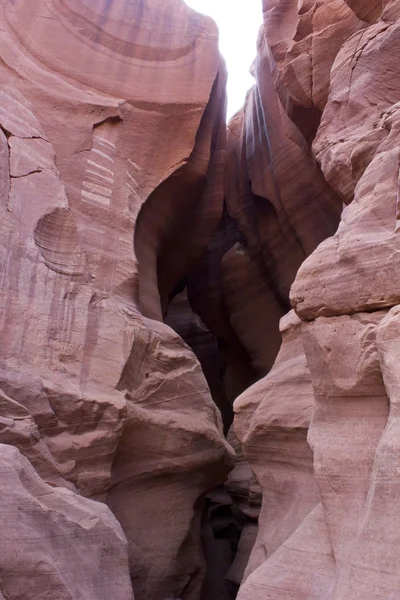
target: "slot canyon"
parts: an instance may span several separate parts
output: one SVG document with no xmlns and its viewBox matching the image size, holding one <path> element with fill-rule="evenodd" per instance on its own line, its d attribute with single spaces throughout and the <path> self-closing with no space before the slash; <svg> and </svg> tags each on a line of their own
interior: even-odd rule
<svg viewBox="0 0 400 600">
<path fill-rule="evenodd" d="M 263 15 L 252 72 L 255 80 L 242 109 L 226 122 L 226 66 L 219 52 L 217 24 L 179 0 L 0 0 L 0 356 L 0 600 L 400 600 L 400 472 L 400 259 L 400 0 L 259 0 Z"/>
</svg>

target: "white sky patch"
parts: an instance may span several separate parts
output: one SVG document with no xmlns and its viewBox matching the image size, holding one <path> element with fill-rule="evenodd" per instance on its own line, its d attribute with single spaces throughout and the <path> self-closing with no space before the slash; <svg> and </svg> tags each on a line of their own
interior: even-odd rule
<svg viewBox="0 0 400 600">
<path fill-rule="evenodd" d="M 185 0 L 186 4 L 197 11 L 208 15 L 214 19 L 218 26 L 220 34 L 220 50 L 226 61 L 228 73 L 227 95 L 228 99 L 228 119 L 243 105 L 246 93 L 254 83 L 254 79 L 249 72 L 252 63 L 256 55 L 256 44 L 259 27 L 262 23 L 262 0 Z"/>
</svg>

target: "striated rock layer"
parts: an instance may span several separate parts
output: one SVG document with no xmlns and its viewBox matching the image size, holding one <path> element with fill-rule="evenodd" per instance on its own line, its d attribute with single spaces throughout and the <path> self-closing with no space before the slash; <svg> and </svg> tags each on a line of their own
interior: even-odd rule
<svg viewBox="0 0 400 600">
<path fill-rule="evenodd" d="M 225 128 L 225 69 L 218 52 L 215 23 L 189 9 L 182 0 L 48 0 L 0 0 L 0 275 L 0 471 L 2 484 L 0 542 L 0 598 L 7 599 L 233 600 L 312 600 L 386 600 L 400 597 L 397 509 L 399 490 L 398 372 L 400 323 L 399 252 L 399 102 L 400 0 L 263 0 L 264 21 L 252 70 L 256 80 L 242 108 Z"/>
<path fill-rule="evenodd" d="M 211 20 L 190 10 L 181 0 L 55 0 L 31 4 L 31 0 L 0 0 L 0 163 L 1 295 L 0 442 L 17 447 L 32 466 L 1 449 L 0 455 L 23 476 L 24 469 L 39 483 L 20 500 L 27 513 L 26 525 L 17 530 L 18 541 L 9 540 L 8 529 L 1 527 L 0 546 L 12 544 L 1 589 L 5 598 L 131 598 L 124 537 L 104 506 L 91 504 L 86 498 L 108 503 L 127 536 L 130 573 L 136 600 L 198 599 L 204 575 L 200 538 L 202 498 L 209 489 L 223 481 L 233 463 L 233 451 L 224 439 L 221 420 L 196 357 L 182 339 L 162 322 L 169 299 L 176 285 L 206 248 L 223 212 L 225 71 L 218 52 L 216 27 Z M 49 499 L 59 507 L 43 531 L 33 595 L 24 595 L 19 578 L 31 574 L 30 539 L 36 535 L 35 510 L 43 516 L 52 508 L 34 508 L 36 495 L 46 494 L 47 485 L 57 486 Z M 70 525 L 63 527 L 61 542 L 51 548 L 46 538 L 56 533 L 70 498 L 75 506 Z M 63 587 L 53 572 L 71 573 Z M 14 502 L 11 480 L 7 507 Z M 76 546 L 70 557 L 67 548 L 73 541 Z M 16 519 L 17 504 L 7 518 Z M 21 553 L 13 566 L 13 552 Z"/>
<path fill-rule="evenodd" d="M 285 80 L 276 70 L 275 58 L 267 45 L 267 32 L 260 35 L 258 55 L 253 67 L 257 83 L 248 94 L 244 108 L 231 121 L 228 129 L 225 225 L 216 234 L 203 263 L 189 279 L 189 297 L 195 310 L 215 335 L 225 341 L 230 350 L 224 352 L 227 364 L 244 360 L 232 355 L 233 339 L 238 341 L 248 360 L 250 372 L 247 378 L 233 383 L 236 395 L 257 378 L 266 375 L 273 365 L 280 346 L 279 319 L 290 310 L 289 291 L 300 265 L 324 239 L 335 232 L 340 216 L 342 203 L 325 181 L 310 151 L 306 133 Z M 313 119 L 319 108 L 313 106 L 309 118 L 306 106 L 303 112 L 306 125 L 314 127 Z M 308 136 L 316 135 L 310 129 Z"/>
<path fill-rule="evenodd" d="M 313 471 L 313 454 L 306 440 L 313 408 L 313 388 L 303 349 L 301 322 L 292 311 L 281 322 L 282 346 L 274 366 L 269 375 L 244 392 L 235 402 L 235 427 L 248 461 L 251 465 L 263 491 L 262 507 L 259 519 L 259 533 L 244 576 L 239 598 L 263 599 L 267 597 L 290 598 L 314 599 L 323 598 L 330 588 L 333 577 L 334 559 L 330 550 L 328 533 L 321 509 L 320 496 Z M 305 567 L 309 570 L 308 577 L 304 577 Z"/>
<path fill-rule="evenodd" d="M 399 149 L 396 120 L 398 99 L 393 84 L 393 74 L 398 72 L 396 56 L 398 46 L 400 9 L 399 2 L 348 3 L 359 17 L 363 11 L 370 27 L 351 37 L 343 44 L 332 70 L 330 96 L 315 143 L 315 152 L 326 178 L 347 204 L 337 234 L 325 242 L 301 268 L 292 291 L 292 301 L 301 318 L 310 322 L 304 328 L 304 342 L 316 397 L 311 443 L 315 454 L 315 472 L 321 491 L 325 515 L 337 566 L 336 580 L 332 596 L 335 600 L 347 598 L 381 599 L 399 596 L 400 580 L 395 548 L 398 530 L 390 505 L 397 488 L 396 368 L 398 316 L 396 281 L 398 166 Z M 318 293 L 309 285 L 311 278 L 321 283 Z"/>
<path fill-rule="evenodd" d="M 107 600 L 111 597 L 120 600 L 133 600 L 132 590 L 127 561 L 127 542 L 120 525 L 105 505 L 82 497 L 63 487 L 52 488 L 41 479 L 27 459 L 13 446 L 0 444 L 0 466 L 1 488 L 0 512 L 1 526 L 0 568 L 1 572 L 0 597 L 9 600 L 36 600 L 44 597 L 66 599 L 74 598 Z"/>
<path fill-rule="evenodd" d="M 322 243 L 301 265 L 289 296 L 300 321 L 288 316 L 281 323 L 283 345 L 270 374 L 240 395 L 235 404 L 235 427 L 246 455 L 261 485 L 263 496 L 259 533 L 238 597 L 243 600 L 294 598 L 308 600 L 381 600 L 399 597 L 398 525 L 394 513 L 398 491 L 398 433 L 397 410 L 398 380 L 399 291 L 397 286 L 399 145 L 397 132 L 398 94 L 397 86 L 400 7 L 399 1 L 282 2 L 264 1 L 264 21 L 274 87 L 293 109 L 291 115 L 305 136 L 325 181 L 345 205 L 337 232 Z"/>
</svg>

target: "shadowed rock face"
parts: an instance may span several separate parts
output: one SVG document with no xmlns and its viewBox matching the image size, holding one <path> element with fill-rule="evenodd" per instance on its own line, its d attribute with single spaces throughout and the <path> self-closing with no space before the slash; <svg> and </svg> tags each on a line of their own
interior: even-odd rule
<svg viewBox="0 0 400 600">
<path fill-rule="evenodd" d="M 226 243 L 212 243 L 203 264 L 189 280 L 189 297 L 195 309 L 209 328 L 219 337 L 225 340 L 237 338 L 248 357 L 251 370 L 250 381 L 269 372 L 280 348 L 279 319 L 290 309 L 289 291 L 301 264 L 325 238 L 334 233 L 340 218 L 341 202 L 326 183 L 297 121 L 299 115 L 289 85 L 279 71 L 265 34 L 260 32 L 258 54 L 253 69 L 257 83 L 248 94 L 244 108 L 228 124 L 225 230 L 218 233 Z M 315 113 L 311 112 L 308 124 L 314 125 Z M 271 17 L 266 12 L 266 29 Z M 243 391 L 237 384 L 236 393 Z M 318 110 L 316 105 L 309 110 Z"/>
<path fill-rule="evenodd" d="M 398 273 L 399 188 L 398 97 L 400 1 L 396 0 L 263 0 L 264 19 L 253 69 L 255 82 L 242 108 L 225 127 L 225 69 L 218 52 L 216 24 L 175 0 L 0 0 L 0 309 L 0 470 L 1 474 L 0 599 L 109 600 L 279 600 L 386 600 L 400 597 L 397 512 L 399 460 L 398 427 L 399 280 Z"/>
</svg>

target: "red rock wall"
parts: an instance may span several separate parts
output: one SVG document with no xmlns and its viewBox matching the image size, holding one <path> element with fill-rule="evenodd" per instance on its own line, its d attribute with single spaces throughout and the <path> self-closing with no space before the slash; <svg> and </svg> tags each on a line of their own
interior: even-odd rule
<svg viewBox="0 0 400 600">
<path fill-rule="evenodd" d="M 1 592 L 7 600 L 48 598 L 131 599 L 128 563 L 136 599 L 198 598 L 204 575 L 200 539 L 202 496 L 225 478 L 233 462 L 233 452 L 223 436 L 222 423 L 197 359 L 180 337 L 162 322 L 170 292 L 206 248 L 222 214 L 225 155 L 225 70 L 218 53 L 216 27 L 208 18 L 198 15 L 179 0 L 50 1 L 1 0 L 0 71 L 1 310 L 1 443 L 18 447 L 32 465 L 4 446 L 9 467 L 4 473 L 8 486 L 0 505 L 18 542 L 2 526 L 0 547 L 17 546 L 0 554 Z M 39 527 L 33 506 L 50 485 L 70 488 L 67 502 L 76 506 L 71 516 L 52 494 L 60 516 L 49 519 L 39 537 L 56 536 L 60 520 L 66 519 L 58 547 L 38 549 L 38 567 L 27 567 L 31 551 L 25 542 Z M 20 502 L 26 525 L 8 508 L 13 501 L 12 481 L 23 478 L 26 470 L 33 483 Z M 75 548 L 70 559 L 60 547 L 74 539 Z M 97 555 L 112 555 L 105 570 Z M 30 577 L 36 578 L 31 591 L 26 591 Z M 40 518 L 52 510 L 43 504 Z M 108 503 L 109 509 L 84 498 Z"/>
<path fill-rule="evenodd" d="M 0 485 L 0 598 L 7 600 L 109 600 L 233 600 L 238 590 L 238 600 L 386 600 L 400 596 L 397 517 L 398 469 L 397 419 L 399 322 L 398 232 L 399 228 L 398 63 L 400 4 L 399 0 L 263 0 L 264 19 L 253 69 L 255 81 L 242 110 L 225 126 L 225 68 L 218 52 L 217 29 L 211 20 L 192 11 L 180 0 L 0 0 L 0 262 L 1 266 Z"/>
<path fill-rule="evenodd" d="M 397 55 L 400 3 L 396 1 L 378 2 L 284 2 L 264 1 L 264 33 L 268 42 L 275 88 L 297 109 L 292 114 L 295 120 L 301 115 L 301 131 L 315 108 L 322 112 L 320 123 L 314 132 L 311 150 L 327 184 L 346 205 L 337 232 L 319 245 L 300 267 L 290 293 L 291 302 L 300 320 L 295 322 L 286 317 L 280 322 L 284 344 L 270 373 L 235 400 L 235 427 L 246 455 L 264 491 L 259 534 L 238 596 L 239 600 L 278 599 L 380 600 L 399 597 L 398 530 L 393 511 L 398 490 L 397 394 L 398 316 L 397 262 L 399 148 L 397 130 Z"/>
</svg>

